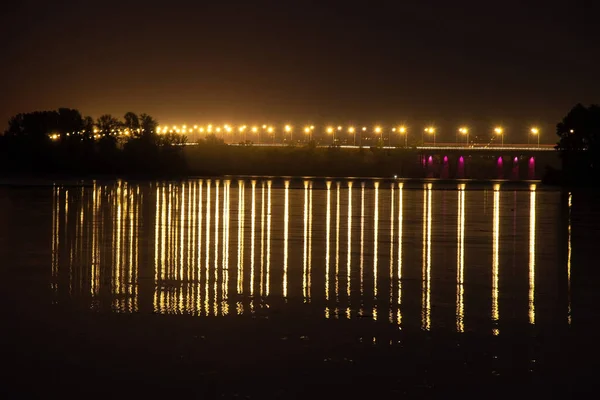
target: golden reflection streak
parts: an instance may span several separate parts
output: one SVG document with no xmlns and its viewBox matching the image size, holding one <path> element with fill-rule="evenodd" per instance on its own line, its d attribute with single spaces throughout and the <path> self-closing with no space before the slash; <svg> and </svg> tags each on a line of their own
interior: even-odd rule
<svg viewBox="0 0 600 400">
<path fill-rule="evenodd" d="M 348 188 L 348 197 L 347 236 L 347 274 L 346 278 L 347 284 L 347 293 L 349 304 L 347 311 L 348 314 L 350 311 L 351 285 L 351 278 L 352 248 L 352 193 L 353 181 L 347 182 Z"/>
<path fill-rule="evenodd" d="M 308 261 L 307 257 L 308 247 L 308 187 L 309 183 L 306 179 L 304 182 L 304 200 L 303 223 L 303 237 L 304 241 L 303 245 L 303 294 L 305 302 L 307 298 L 307 275 Z"/>
<path fill-rule="evenodd" d="M 91 293 L 94 297 L 98 295 L 99 291 L 99 283 L 100 279 L 99 274 L 98 245 L 98 224 L 96 223 L 98 212 L 98 206 L 99 198 L 98 189 L 95 180 L 93 185 L 92 212 L 92 260 L 91 283 Z"/>
<path fill-rule="evenodd" d="M 211 180 L 208 178 L 206 186 L 206 229 L 205 234 L 206 238 L 205 251 L 205 278 L 204 301 L 204 309 L 205 315 L 209 315 L 210 311 L 209 304 L 209 276 L 210 254 L 210 236 L 211 214 Z"/>
<path fill-rule="evenodd" d="M 264 250 L 265 228 L 265 184 L 264 180 L 261 184 L 261 233 L 260 264 L 260 295 L 263 296 L 264 294 Z"/>
<path fill-rule="evenodd" d="M 127 287 L 128 297 L 128 312 L 132 312 L 134 307 L 135 301 L 135 268 L 133 255 L 134 251 L 133 247 L 134 239 L 135 206 L 135 204 L 132 191 L 131 191 L 128 197 L 128 202 L 131 202 L 128 213 L 129 219 L 129 233 L 128 248 L 129 258 L 128 273 L 129 283 Z"/>
<path fill-rule="evenodd" d="M 187 237 L 187 242 L 186 246 L 187 248 L 186 273 L 186 277 L 188 284 L 188 299 L 189 309 L 191 309 L 191 297 L 189 294 L 192 288 L 192 281 L 191 283 L 192 275 L 192 266 L 191 262 L 192 252 L 192 234 L 194 226 L 192 223 L 192 212 L 195 204 L 194 191 L 192 191 L 191 181 L 188 181 L 187 189 L 186 190 L 188 193 L 188 213 L 186 221 L 187 229 L 186 235 Z"/>
<path fill-rule="evenodd" d="M 160 252 L 159 247 L 160 243 L 160 229 L 161 225 L 160 216 L 161 205 L 160 201 L 161 199 L 160 192 L 160 188 L 157 184 L 156 188 L 155 221 L 155 233 L 154 237 L 155 241 L 154 245 L 155 249 L 154 264 L 155 264 L 154 275 L 154 281 L 156 285 L 159 279 L 159 268 L 160 270 L 159 261 L 159 256 Z M 154 305 L 156 310 L 156 289 L 155 291 Z M 95 193 L 94 198 L 95 200 Z"/>
<path fill-rule="evenodd" d="M 535 255 L 536 245 L 535 241 L 536 231 L 536 185 L 532 184 L 530 187 L 530 212 L 529 247 L 529 312 L 528 312 L 530 324 L 535 324 Z"/>
<path fill-rule="evenodd" d="M 220 180 L 215 180 L 215 211 L 214 215 L 215 217 L 214 240 L 214 267 L 213 302 L 213 310 L 215 316 L 219 316 L 218 307 L 218 291 L 219 275 L 218 260 L 219 256 L 218 252 L 219 246 L 219 231 L 220 225 L 219 221 L 220 217 L 219 209 L 220 187 Z"/>
<path fill-rule="evenodd" d="M 458 184 L 458 213 L 457 228 L 457 288 L 456 311 L 456 328 L 458 332 L 464 332 L 464 239 L 465 217 L 465 184 Z"/>
<path fill-rule="evenodd" d="M 197 212 L 198 216 L 197 251 L 197 272 L 198 290 L 200 293 L 201 273 L 201 266 L 202 244 L 202 234 L 203 212 L 203 180 L 200 180 L 198 187 L 198 199 L 197 203 L 198 205 Z"/>
<path fill-rule="evenodd" d="M 52 276 L 53 280 L 50 287 L 55 291 L 59 288 L 57 283 L 59 264 L 59 247 L 60 239 L 59 235 L 60 229 L 60 188 L 55 186 L 53 189 L 53 210 L 52 255 Z M 94 271 L 91 276 L 96 277 Z M 93 268 L 95 268 L 95 262 L 93 262 Z M 97 282 L 93 279 L 93 285 Z"/>
<path fill-rule="evenodd" d="M 568 307 L 568 324 L 571 325 L 572 320 L 571 297 L 571 266 L 572 244 L 572 222 L 571 218 L 572 200 L 572 194 L 570 191 L 568 194 L 568 243 L 567 266 L 567 285 Z"/>
<path fill-rule="evenodd" d="M 283 294 L 284 298 L 287 297 L 288 285 L 288 240 L 289 218 L 289 187 L 290 181 L 286 180 L 284 184 L 285 186 L 285 192 L 284 215 L 284 253 L 283 276 Z"/>
<path fill-rule="evenodd" d="M 398 308 L 397 309 L 396 322 L 401 329 L 402 317 L 401 311 L 402 295 L 402 260 L 403 254 L 402 252 L 403 248 L 402 244 L 403 232 L 403 184 L 401 181 L 398 185 L 398 250 L 397 273 L 398 284 L 397 303 Z"/>
<path fill-rule="evenodd" d="M 266 294 L 268 297 L 270 290 L 270 266 L 271 254 L 270 250 L 271 238 L 271 190 L 272 182 L 270 179 L 267 183 L 268 190 L 267 199 L 267 243 L 267 248 L 266 252 L 267 256 L 266 265 Z"/>
<path fill-rule="evenodd" d="M 493 211 L 493 258 L 492 281 L 492 319 L 494 323 L 493 334 L 498 336 L 499 330 L 497 326 L 499 319 L 499 307 L 498 303 L 499 289 L 499 226 L 500 210 L 499 212 L 500 202 L 500 184 L 494 184 Z"/>
<path fill-rule="evenodd" d="M 120 303 L 119 299 L 121 292 L 121 252 L 122 220 L 122 198 L 121 183 L 120 181 L 117 190 L 117 198 L 116 203 L 117 213 L 115 221 L 116 225 L 117 225 L 115 242 L 115 265 L 114 270 L 115 274 L 114 279 L 114 285 L 115 293 L 117 296 L 115 299 L 117 309 L 119 309 L 119 305 Z"/>
<path fill-rule="evenodd" d="M 251 237 L 250 276 L 250 295 L 253 296 L 254 292 L 254 283 L 255 273 L 254 269 L 255 259 L 255 235 L 256 205 L 256 197 L 255 193 L 256 185 L 256 179 L 251 181 L 252 186 L 251 219 Z"/>
<path fill-rule="evenodd" d="M 379 214 L 379 183 L 377 180 L 374 184 L 374 237 L 373 266 L 373 277 L 374 281 L 373 285 L 374 291 L 374 297 L 375 303 L 373 307 L 373 319 L 377 321 L 377 306 L 378 284 L 378 236 Z"/>
<path fill-rule="evenodd" d="M 336 182 L 336 245 L 335 268 L 335 293 L 336 303 L 339 303 L 339 247 L 340 219 L 340 182 Z M 336 311 L 338 310 L 336 305 Z M 336 312 L 336 316 L 337 316 L 337 312 Z"/>
<path fill-rule="evenodd" d="M 312 265 L 312 227 L 313 205 L 313 184 L 314 183 L 310 182 L 309 187 L 309 219 L 308 236 L 309 234 L 308 241 L 308 275 L 307 282 L 308 288 L 307 293 L 308 297 L 308 301 L 310 301 L 311 295 L 311 287 Z"/>
<path fill-rule="evenodd" d="M 390 299 L 389 300 L 389 322 L 393 324 L 393 283 L 394 261 L 393 257 L 394 255 L 394 218 L 395 214 L 394 210 L 395 194 L 394 190 L 396 185 L 392 182 L 390 189 L 390 254 L 389 275 L 389 279 L 390 283 L 389 292 Z"/>
<path fill-rule="evenodd" d="M 161 188 L 161 224 L 160 229 L 161 241 L 160 269 L 160 279 L 163 280 L 166 278 L 165 272 L 166 254 L 166 231 L 167 217 L 166 194 L 166 189 L 163 184 Z"/>
<path fill-rule="evenodd" d="M 197 287 L 196 274 L 196 247 L 197 211 L 197 182 L 189 181 L 190 203 L 189 228 L 190 229 L 188 247 L 188 269 L 189 283 L 188 302 L 190 305 L 190 311 L 192 315 L 197 315 L 197 304 L 196 291 Z"/>
<path fill-rule="evenodd" d="M 243 294 L 243 271 L 244 267 L 243 265 L 244 229 L 245 210 L 244 207 L 244 180 L 238 180 L 238 253 L 237 290 L 238 294 Z"/>
<path fill-rule="evenodd" d="M 181 197 L 181 207 L 180 214 L 179 229 L 180 233 L 178 246 L 180 251 L 179 257 L 178 268 L 178 274 L 177 279 L 181 281 L 184 276 L 184 242 L 185 225 L 186 205 L 186 196 L 185 185 L 183 182 L 180 189 Z"/>
<path fill-rule="evenodd" d="M 325 242 L 326 246 L 325 257 L 325 297 L 328 302 L 329 298 L 329 287 L 330 265 L 330 239 L 331 211 L 331 181 L 326 181 L 327 193 L 326 220 L 326 235 Z M 326 307 L 326 317 L 329 318 L 329 304 Z"/>
<path fill-rule="evenodd" d="M 427 183 L 424 188 L 423 223 L 423 271 L 422 316 L 422 330 L 430 330 L 431 324 L 431 268 L 431 236 L 432 214 L 432 183 Z"/>
<path fill-rule="evenodd" d="M 364 299 L 364 233 L 365 211 L 365 183 L 361 181 L 361 198 L 360 231 L 360 288 L 361 307 L 359 310 L 359 314 L 361 317 L 364 313 L 362 306 Z"/>
<path fill-rule="evenodd" d="M 223 273 L 224 277 L 222 285 L 223 301 L 223 306 L 222 315 L 228 315 L 229 313 L 228 291 L 229 281 L 229 249 L 230 227 L 230 180 L 224 180 L 224 191 L 223 206 L 224 216 L 223 222 L 224 226 L 223 241 Z"/>
</svg>

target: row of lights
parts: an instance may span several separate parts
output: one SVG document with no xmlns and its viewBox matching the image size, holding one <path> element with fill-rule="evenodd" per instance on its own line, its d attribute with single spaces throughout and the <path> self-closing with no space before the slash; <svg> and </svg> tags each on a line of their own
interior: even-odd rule
<svg viewBox="0 0 600 400">
<path fill-rule="evenodd" d="M 227 124 L 221 126 L 214 126 L 210 124 L 205 127 L 196 125 L 189 128 L 185 125 L 180 126 L 174 125 L 171 127 L 166 126 L 157 128 L 157 133 L 191 133 L 195 132 L 204 133 L 218 133 L 225 132 L 230 133 L 236 130 L 231 126 Z M 255 133 L 262 129 L 270 133 L 274 132 L 275 128 L 270 125 L 255 126 L 249 127 L 243 124 L 236 129 L 242 133 L 248 130 Z M 328 125 L 325 129 L 327 133 L 332 134 L 343 130 L 342 126 L 333 127 Z M 398 127 L 392 127 L 391 131 L 403 134 L 408 132 L 408 128 L 403 125 Z M 436 134 L 436 127 L 429 126 L 424 129 L 425 133 Z M 304 133 L 309 133 L 315 130 L 315 125 L 310 125 L 303 128 Z M 501 127 L 495 127 L 493 132 L 501 136 L 505 130 Z M 293 129 L 292 125 L 284 125 L 283 130 L 288 133 L 292 133 Z M 385 130 L 380 126 L 376 126 L 372 129 L 374 133 L 381 133 Z M 468 134 L 469 130 L 467 127 L 461 127 L 457 130 L 464 135 Z M 536 136 L 539 132 L 538 127 L 531 127 L 530 132 Z M 347 133 L 354 133 L 358 130 L 355 127 L 351 126 L 347 128 Z M 360 129 L 365 132 L 369 129 L 364 126 Z"/>
</svg>

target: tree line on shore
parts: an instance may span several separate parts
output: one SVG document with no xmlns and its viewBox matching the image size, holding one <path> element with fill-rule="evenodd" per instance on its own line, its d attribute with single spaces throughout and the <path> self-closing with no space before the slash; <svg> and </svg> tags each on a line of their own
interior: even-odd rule
<svg viewBox="0 0 600 400">
<path fill-rule="evenodd" d="M 83 116 L 78 110 L 66 108 L 50 111 L 41 111 L 18 114 L 10 118 L 7 129 L 0 138 L 0 171 L 6 173 L 99 175 L 108 174 L 169 174 L 186 172 L 186 163 L 179 145 L 185 142 L 185 137 L 173 134 L 157 135 L 156 130 L 158 123 L 153 117 L 147 114 L 126 113 L 122 120 L 108 114 L 102 115 L 95 120 L 88 116 Z"/>
<path fill-rule="evenodd" d="M 222 140 L 213 135 L 200 140 L 207 166 L 203 167 L 203 160 L 194 160 L 195 168 L 191 171 L 183 151 L 183 145 L 187 140 L 185 135 L 173 133 L 157 134 L 158 123 L 151 115 L 128 112 L 120 120 L 108 114 L 102 115 L 95 120 L 88 116 L 83 116 L 78 110 L 66 108 L 50 111 L 41 111 L 17 114 L 9 120 L 8 127 L 0 137 L 0 173 L 62 174 L 79 175 L 121 175 L 134 174 L 156 176 L 172 174 L 181 175 L 192 173 L 199 174 L 210 173 L 209 159 L 234 162 L 238 157 L 251 157 L 255 152 L 237 150 L 232 154 Z M 583 185 L 600 185 L 600 106 L 576 104 L 556 127 L 558 141 L 555 147 L 562 161 L 562 170 L 549 170 L 545 179 L 548 183 Z M 314 142 L 304 148 L 303 162 L 310 163 L 314 150 Z M 339 159 L 340 167 L 346 161 Z M 321 172 L 326 175 L 331 171 Z"/>
</svg>

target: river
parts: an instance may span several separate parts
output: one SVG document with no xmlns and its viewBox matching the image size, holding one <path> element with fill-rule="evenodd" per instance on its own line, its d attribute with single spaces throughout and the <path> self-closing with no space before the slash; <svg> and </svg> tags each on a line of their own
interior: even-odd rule
<svg viewBox="0 0 600 400">
<path fill-rule="evenodd" d="M 428 395 L 475 390 L 493 394 L 528 386 L 533 392 L 582 389 L 590 372 L 576 361 L 579 356 L 596 354 L 590 334 L 597 318 L 594 257 L 599 221 L 595 193 L 562 191 L 532 182 L 446 182 L 354 179 L 324 179 L 231 177 L 167 182 L 103 181 L 0 186 L 0 244 L 2 292 L 13 382 L 47 385 L 70 391 L 128 389 L 137 395 L 162 389 L 223 398 L 301 398 L 316 393 L 353 396 Z"/>
</svg>

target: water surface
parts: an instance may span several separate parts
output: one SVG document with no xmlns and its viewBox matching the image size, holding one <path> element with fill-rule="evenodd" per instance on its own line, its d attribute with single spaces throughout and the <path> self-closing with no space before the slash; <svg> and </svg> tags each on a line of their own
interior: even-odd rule
<svg viewBox="0 0 600 400">
<path fill-rule="evenodd" d="M 438 183 L 388 180 L 232 178 L 165 182 L 95 182 L 0 188 L 0 253 L 2 260 L 3 295 L 13 329 L 15 375 L 82 389 L 95 382 L 132 387 L 142 393 L 155 386 L 217 396 L 291 397 L 328 390 L 335 394 L 429 394 L 455 389 L 505 389 L 517 384 L 541 388 L 573 388 L 586 373 L 575 361 L 582 350 L 590 352 L 589 329 L 596 317 L 593 263 L 592 237 L 597 231 L 597 212 L 587 206 L 594 194 L 551 190 L 535 183 L 475 182 Z"/>
</svg>

